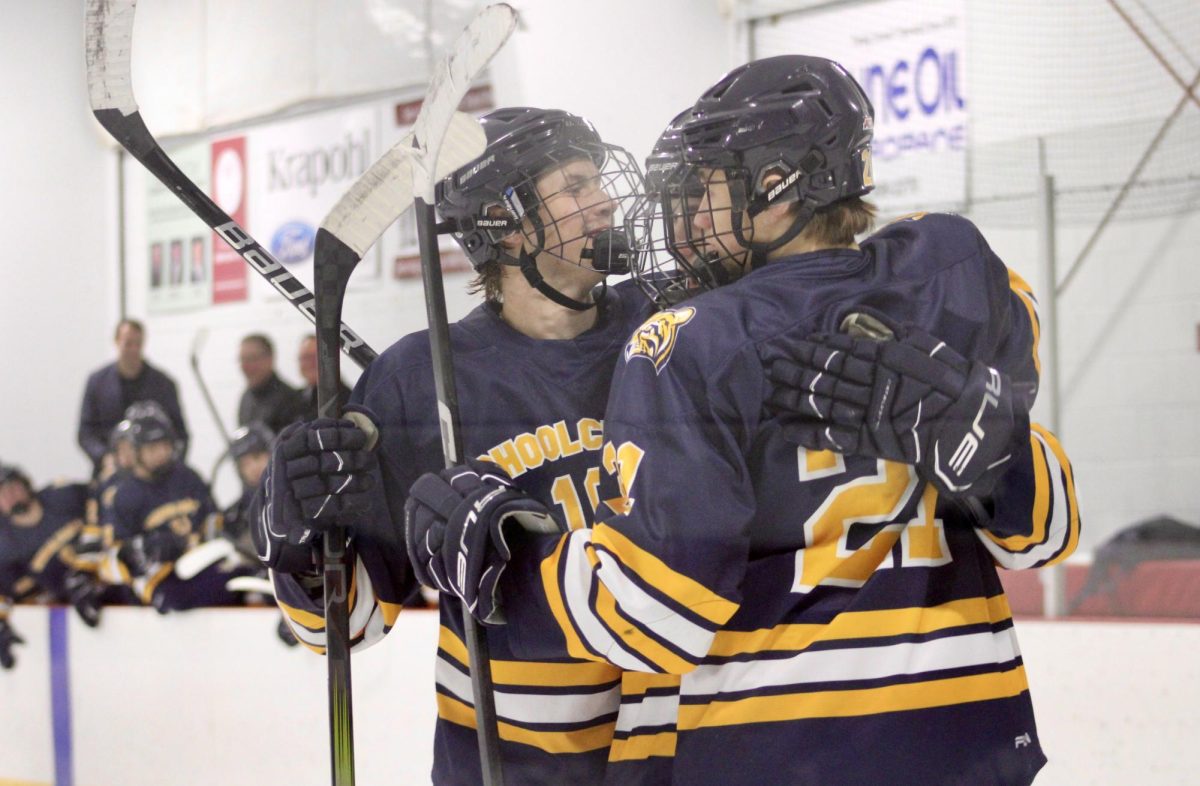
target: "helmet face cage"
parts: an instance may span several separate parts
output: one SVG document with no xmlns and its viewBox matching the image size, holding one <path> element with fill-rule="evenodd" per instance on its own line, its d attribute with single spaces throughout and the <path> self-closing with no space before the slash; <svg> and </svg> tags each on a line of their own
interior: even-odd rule
<svg viewBox="0 0 1200 786">
<path fill-rule="evenodd" d="M 640 169 L 631 155 L 621 147 L 604 143 L 588 121 L 564 111 L 516 107 L 498 110 L 481 119 L 490 140 L 484 155 L 438 184 L 437 208 L 442 217 L 455 224 L 455 237 L 478 270 L 491 261 L 517 265 L 521 251 L 504 247 L 503 241 L 519 231 L 533 256 L 544 252 L 563 261 L 605 274 L 628 272 L 628 247 L 619 228 L 643 187 Z"/>
<path fill-rule="evenodd" d="M 507 218 L 507 227 L 489 230 L 489 239 L 496 245 L 514 231 L 520 231 L 532 255 L 546 254 L 561 261 L 591 269 L 603 274 L 629 273 L 629 261 L 620 244 L 603 241 L 605 231 L 622 227 L 642 191 L 641 172 L 631 154 L 617 146 L 599 142 L 573 144 L 556 149 L 546 155 L 540 168 L 535 171 L 523 171 L 502 193 L 501 200 L 486 206 L 489 217 Z"/>
<path fill-rule="evenodd" d="M 646 197 L 639 202 L 634 218 L 629 223 L 637 264 L 633 273 L 644 290 L 662 307 L 669 307 L 704 290 L 716 288 L 739 277 L 747 264 L 752 229 L 742 223 L 746 202 L 743 182 L 728 170 L 702 168 L 681 162 L 654 181 Z M 726 184 L 728 196 L 715 205 L 710 188 L 715 192 Z"/>
</svg>

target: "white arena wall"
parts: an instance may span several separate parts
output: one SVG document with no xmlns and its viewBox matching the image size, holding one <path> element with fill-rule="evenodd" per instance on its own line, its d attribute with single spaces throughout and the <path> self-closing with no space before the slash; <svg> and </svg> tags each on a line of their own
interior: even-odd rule
<svg viewBox="0 0 1200 786">
<path fill-rule="evenodd" d="M 70 741 L 59 735 L 59 757 L 73 761 L 74 786 L 251 786 L 270 783 L 319 784 L 328 782 L 328 748 L 324 660 L 303 649 L 287 649 L 273 634 L 278 615 L 273 609 L 205 610 L 163 617 L 145 609 L 107 608 L 101 629 L 89 630 L 65 610 L 19 607 L 13 622 L 26 638 L 16 670 L 0 674 L 0 786 L 46 786 L 56 783 L 54 718 L 70 715 Z M 1037 712 L 1039 732 L 1050 762 L 1036 781 L 1038 786 L 1165 786 L 1195 784 L 1200 765 L 1200 660 L 1200 624 L 1021 621 L 1018 630 Z M 387 640 L 353 658 L 357 782 L 363 786 L 410 786 L 429 782 L 434 715 L 433 667 L 437 626 L 435 611 L 405 611 Z M 69 680 L 70 704 L 53 709 L 49 625 L 52 613 L 67 617 L 66 674 Z"/>
</svg>

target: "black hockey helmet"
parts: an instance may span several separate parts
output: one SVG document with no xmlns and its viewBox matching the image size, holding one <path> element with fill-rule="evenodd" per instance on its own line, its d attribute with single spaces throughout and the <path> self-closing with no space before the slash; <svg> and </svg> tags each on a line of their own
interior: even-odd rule
<svg viewBox="0 0 1200 786">
<path fill-rule="evenodd" d="M 26 490 L 32 492 L 32 483 L 28 475 L 19 467 L 15 465 L 0 463 L 0 485 L 11 482 L 17 482 L 21 483 L 25 486 Z"/>
<path fill-rule="evenodd" d="M 178 444 L 178 436 L 173 425 L 168 418 L 151 415 L 145 415 L 130 419 L 129 436 L 131 442 L 135 448 L 157 442 L 168 441 L 174 445 Z"/>
<path fill-rule="evenodd" d="M 867 194 L 873 187 L 871 160 L 874 114 L 869 98 L 847 70 L 834 61 L 814 56 L 784 55 L 755 61 L 734 69 L 701 96 L 681 129 L 685 161 L 691 167 L 725 171 L 733 200 L 733 230 L 739 243 L 753 252 L 753 264 L 764 262 L 766 253 L 785 244 L 801 231 L 817 210 L 847 198 Z M 801 203 L 791 228 L 772 243 L 756 243 L 741 224 L 742 210 L 752 218 L 769 207 L 790 202 Z"/>
<path fill-rule="evenodd" d="M 620 224 L 642 187 L 641 172 L 630 154 L 622 148 L 603 142 L 590 121 L 562 110 L 516 107 L 496 110 L 480 118 L 488 143 L 484 154 L 439 183 L 436 190 L 436 211 L 452 227 L 455 237 L 477 271 L 490 262 L 519 266 L 530 284 L 560 305 L 583 310 L 595 304 L 575 301 L 544 284 L 534 259 L 542 253 L 610 275 L 629 272 L 629 247 Z M 540 192 L 536 181 L 550 170 L 582 158 L 593 161 L 599 173 L 597 180 L 583 186 L 576 184 L 551 194 Z M 612 205 L 608 227 L 588 228 L 585 221 L 575 232 L 557 232 L 558 241 L 548 246 L 546 228 L 593 209 L 597 203 Z M 572 189 L 588 189 L 587 196 L 576 196 L 576 209 L 565 215 L 553 216 L 540 208 L 549 199 Z M 505 251 L 499 241 L 516 231 L 522 231 L 534 250 L 515 257 Z M 585 240 L 575 259 L 564 256 L 566 244 Z"/>
<path fill-rule="evenodd" d="M 259 452 L 270 452 L 275 435 L 266 425 L 260 422 L 254 422 L 238 429 L 233 434 L 229 450 L 230 454 L 235 461 L 249 454 Z"/>
<path fill-rule="evenodd" d="M 131 442 L 132 421 L 126 418 L 117 423 L 110 432 L 109 437 L 109 451 L 116 450 L 118 444 L 126 442 Z"/>
</svg>

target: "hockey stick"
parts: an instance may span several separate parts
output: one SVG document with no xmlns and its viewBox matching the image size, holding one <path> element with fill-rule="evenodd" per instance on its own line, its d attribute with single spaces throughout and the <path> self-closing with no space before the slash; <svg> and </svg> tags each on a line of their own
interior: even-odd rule
<svg viewBox="0 0 1200 786">
<path fill-rule="evenodd" d="M 293 305 L 315 324 L 315 301 L 312 293 L 183 173 L 161 148 L 141 118 L 133 92 L 130 63 L 133 25 L 137 0 L 88 0 L 86 18 L 86 57 L 90 101 L 94 116 L 119 144 L 131 154 Z M 364 369 L 377 354 L 348 326 L 340 325 L 342 350 Z"/>
<path fill-rule="evenodd" d="M 442 444 L 447 468 L 457 465 L 464 454 L 438 243 L 436 218 L 433 205 L 438 179 L 431 162 L 439 161 L 439 150 L 454 143 L 454 134 L 449 134 L 451 113 L 461 101 L 475 76 L 482 70 L 516 28 L 516 12 L 504 3 L 482 9 L 459 37 L 453 51 L 439 63 L 433 75 L 429 94 L 414 124 L 415 144 L 420 156 L 413 161 L 413 179 L 417 189 L 416 218 Z M 463 608 L 464 639 L 467 648 L 484 786 L 503 786 L 503 777 L 493 685 L 486 636 L 464 603 Z"/>
<path fill-rule="evenodd" d="M 193 373 L 205 401 L 224 443 L 228 447 L 232 442 L 231 438 L 225 427 L 216 407 L 209 388 L 206 383 L 200 370 L 199 357 L 201 350 L 206 341 L 208 332 L 206 328 L 201 328 L 196 331 L 191 348 L 190 363 Z"/>
<path fill-rule="evenodd" d="M 318 383 L 318 416 L 339 418 L 339 401 L 341 316 L 346 288 L 352 272 L 370 246 L 411 205 L 413 198 L 412 163 L 417 153 L 410 133 L 376 162 L 341 198 L 318 228 L 314 258 L 314 277 L 316 292 Z M 325 617 L 333 782 L 335 786 L 354 783 L 352 705 L 348 595 L 348 567 L 345 560 L 346 534 L 344 527 L 334 525 L 323 536 L 324 611 Z M 455 144 L 445 147 L 437 168 L 444 176 L 479 156 L 486 144 L 479 122 L 468 114 L 453 112 L 450 123 Z"/>
<path fill-rule="evenodd" d="M 225 427 L 213 400 L 211 393 L 204 379 L 199 366 L 199 356 L 207 338 L 207 329 L 202 327 L 196 331 L 191 348 L 190 363 L 193 373 L 208 408 L 222 438 L 225 448 L 218 456 L 214 463 L 208 479 L 210 488 L 215 485 L 217 473 L 221 465 L 230 454 L 232 446 L 232 439 Z"/>
</svg>

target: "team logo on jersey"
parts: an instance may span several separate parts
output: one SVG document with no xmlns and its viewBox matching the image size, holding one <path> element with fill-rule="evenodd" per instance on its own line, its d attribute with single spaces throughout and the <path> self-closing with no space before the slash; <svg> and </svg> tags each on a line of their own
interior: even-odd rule
<svg viewBox="0 0 1200 786">
<path fill-rule="evenodd" d="M 696 310 L 690 306 L 661 312 L 653 316 L 637 329 L 628 342 L 624 354 L 626 364 L 636 357 L 643 357 L 654 365 L 656 374 L 660 373 L 669 360 L 675 346 L 679 329 L 693 318 Z"/>
</svg>

